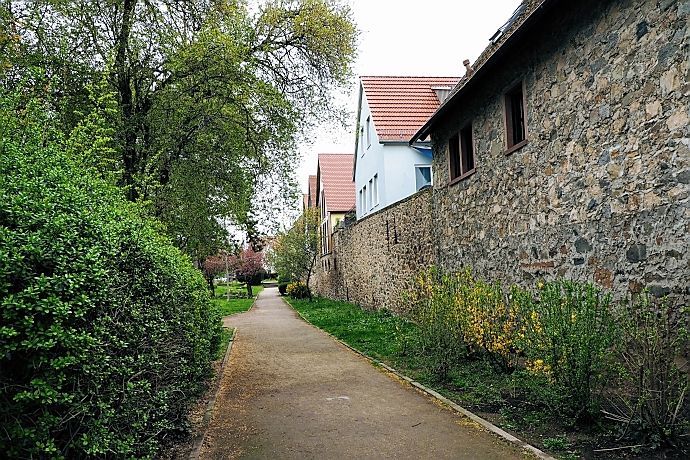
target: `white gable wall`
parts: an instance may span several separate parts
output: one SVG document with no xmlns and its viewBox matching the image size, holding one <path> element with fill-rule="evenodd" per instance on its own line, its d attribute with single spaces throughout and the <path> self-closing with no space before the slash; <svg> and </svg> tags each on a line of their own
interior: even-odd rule
<svg viewBox="0 0 690 460">
<path fill-rule="evenodd" d="M 360 137 L 359 130 L 356 157 L 355 186 L 357 218 L 361 218 L 411 195 L 417 191 L 417 183 L 415 175 L 415 166 L 424 165 L 431 166 L 431 159 L 426 157 L 404 143 L 398 143 L 380 144 L 372 119 L 371 124 L 371 146 L 367 147 L 366 120 L 372 114 L 363 93 L 358 125 L 360 129 L 364 127 L 364 136 Z M 376 174 L 378 178 L 378 204 L 371 205 L 368 199 L 371 195 L 370 186 L 370 181 Z M 362 208 L 360 193 L 367 186 L 367 202 L 366 209 Z"/>
</svg>

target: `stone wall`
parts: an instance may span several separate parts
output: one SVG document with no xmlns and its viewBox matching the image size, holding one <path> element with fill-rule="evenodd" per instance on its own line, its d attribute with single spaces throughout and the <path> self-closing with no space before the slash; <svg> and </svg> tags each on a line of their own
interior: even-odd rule
<svg viewBox="0 0 690 460">
<path fill-rule="evenodd" d="M 425 190 L 358 221 L 353 225 L 337 229 L 334 235 L 334 248 L 332 253 L 318 260 L 311 287 L 321 296 L 353 302 L 367 308 L 387 308 L 399 312 L 401 304 L 401 295 L 410 285 L 416 273 L 433 263 L 431 233 L 430 190 Z"/>
<path fill-rule="evenodd" d="M 321 260 L 314 284 L 319 294 L 372 307 L 400 308 L 400 295 L 418 270 L 432 263 L 450 271 L 470 266 L 481 277 L 512 283 L 531 283 L 535 278 L 564 278 L 595 282 L 622 297 L 646 288 L 656 295 L 669 295 L 687 302 L 690 298 L 690 48 L 690 0 L 584 0 L 577 2 L 562 2 L 508 57 L 461 98 L 456 111 L 436 124 L 431 134 L 434 150 L 434 189 L 416 195 L 335 233 L 335 252 Z M 506 155 L 504 93 L 523 80 L 527 114 L 527 145 Z M 461 127 L 471 122 L 477 172 L 451 185 L 448 166 L 448 139 Z"/>
<path fill-rule="evenodd" d="M 536 277 L 559 277 L 594 281 L 621 296 L 648 287 L 654 294 L 687 296 L 690 283 L 690 175 L 688 29 L 690 2 L 645 0 L 625 1 L 589 1 L 567 4 L 511 56 L 513 61 L 503 66 L 459 102 L 461 108 L 433 131 L 435 187 L 432 206 L 434 237 L 438 250 L 438 265 L 449 270 L 470 265 L 482 276 L 521 283 Z M 527 108 L 528 144 L 521 149 L 506 156 L 503 93 L 522 79 L 524 83 Z M 449 186 L 448 138 L 471 120 L 475 142 L 476 173 Z"/>
</svg>

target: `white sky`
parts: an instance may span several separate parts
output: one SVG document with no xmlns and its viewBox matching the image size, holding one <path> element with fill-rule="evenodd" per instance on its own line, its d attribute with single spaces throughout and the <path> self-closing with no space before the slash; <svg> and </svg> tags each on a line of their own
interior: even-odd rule
<svg viewBox="0 0 690 460">
<path fill-rule="evenodd" d="M 361 75 L 400 76 L 464 76 L 463 59 L 469 59 L 473 62 L 489 43 L 489 39 L 499 27 L 505 23 L 519 4 L 521 0 L 425 0 L 421 1 L 403 0 L 349 0 L 360 35 L 359 40 L 359 56 L 354 68 L 357 77 Z M 307 141 L 301 145 L 303 159 L 297 170 L 297 176 L 303 192 L 307 190 L 308 174 L 316 174 L 317 153 L 352 153 L 354 149 L 354 136 L 355 112 L 357 108 L 357 78 L 351 82 L 350 93 L 346 100 L 352 114 L 348 128 L 336 126 L 323 126 L 306 135 Z"/>
</svg>

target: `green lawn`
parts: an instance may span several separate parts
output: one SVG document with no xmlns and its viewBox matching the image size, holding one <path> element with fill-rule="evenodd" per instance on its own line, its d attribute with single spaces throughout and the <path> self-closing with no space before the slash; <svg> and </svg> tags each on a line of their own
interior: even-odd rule
<svg viewBox="0 0 690 460">
<path fill-rule="evenodd" d="M 215 296 L 212 301 L 219 307 L 222 316 L 227 316 L 236 313 L 243 312 L 249 310 L 253 303 L 256 296 L 264 289 L 263 286 L 253 286 L 252 289 L 254 298 L 243 298 L 240 296 L 246 296 L 246 288 L 244 284 L 235 282 L 231 282 L 229 287 L 232 299 L 227 300 L 226 295 L 228 288 L 224 284 L 215 287 Z"/>
<path fill-rule="evenodd" d="M 389 364 L 403 368 L 414 367 L 416 359 L 410 351 L 416 339 L 416 326 L 403 318 L 394 315 L 386 311 L 366 311 L 352 304 L 315 297 L 314 301 L 292 299 L 288 300 L 308 321 L 320 328 L 332 334 L 357 349 L 372 357 Z"/>
</svg>

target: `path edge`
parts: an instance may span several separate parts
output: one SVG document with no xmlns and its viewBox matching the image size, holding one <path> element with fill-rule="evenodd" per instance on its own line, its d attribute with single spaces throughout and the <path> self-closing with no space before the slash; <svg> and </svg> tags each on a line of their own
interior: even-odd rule
<svg viewBox="0 0 690 460">
<path fill-rule="evenodd" d="M 450 408 L 477 423 L 489 432 L 530 453 L 543 460 L 556 460 L 556 457 L 551 456 L 534 446 L 520 439 L 509 433 L 485 419 L 468 410 L 430 388 L 416 381 L 384 363 L 379 361 L 356 349 L 337 337 L 313 324 L 305 317 L 284 297 L 280 297 L 303 321 L 321 331 L 339 343 L 376 366 L 383 368 L 429 396 L 439 401 Z"/>
<path fill-rule="evenodd" d="M 200 458 L 200 454 L 204 439 L 205 439 L 212 416 L 220 387 L 221 381 L 225 372 L 226 366 L 229 360 L 233 344 L 237 337 L 237 328 L 232 328 L 232 336 L 230 340 L 220 368 L 218 373 L 219 377 L 213 390 L 213 395 L 209 400 L 202 421 L 202 428 L 196 435 L 194 439 L 192 449 L 189 456 L 189 460 L 197 460 Z"/>
</svg>

